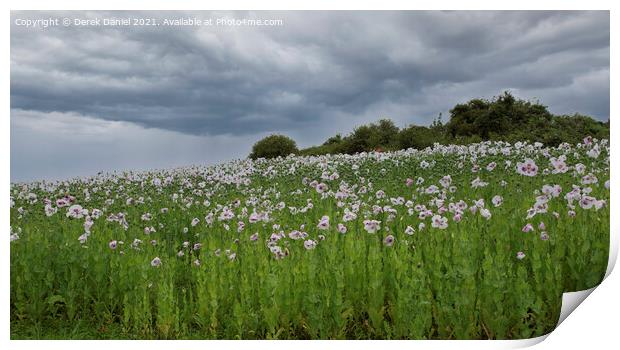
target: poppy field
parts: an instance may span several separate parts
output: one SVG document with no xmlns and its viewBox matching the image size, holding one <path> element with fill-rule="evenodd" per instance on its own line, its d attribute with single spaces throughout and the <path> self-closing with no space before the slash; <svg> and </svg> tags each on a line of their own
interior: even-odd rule
<svg viewBox="0 0 620 350">
<path fill-rule="evenodd" d="M 587 289 L 601 283 L 608 264 L 610 218 L 609 141 L 587 138 L 575 145 L 564 143 L 556 147 L 527 143 L 485 142 L 467 145 L 438 145 L 421 150 L 410 149 L 400 151 L 233 161 L 224 164 L 151 171 L 112 172 L 67 180 L 11 184 L 10 290 L 11 338 L 28 338 L 80 325 L 89 330 L 86 335 L 57 335 L 61 337 L 116 339 L 518 339 L 540 336 L 553 330 L 559 317 L 563 292 Z"/>
</svg>

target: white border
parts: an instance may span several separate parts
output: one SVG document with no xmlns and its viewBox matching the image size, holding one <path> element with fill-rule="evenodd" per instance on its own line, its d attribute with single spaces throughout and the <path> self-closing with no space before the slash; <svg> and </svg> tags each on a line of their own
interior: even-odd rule
<svg viewBox="0 0 620 350">
<path fill-rule="evenodd" d="M 609 275 L 614 265 L 618 252 L 618 234 L 620 228 L 617 215 L 613 209 L 618 207 L 617 198 L 611 197 L 611 235 L 612 239 L 608 277 L 599 288 L 591 291 L 592 295 L 550 335 L 534 339 L 519 341 L 395 341 L 388 343 L 381 341 L 345 342 L 327 341 L 316 342 L 294 341 L 243 341 L 233 343 L 229 341 L 116 341 L 112 343 L 105 341 L 59 341 L 49 342 L 9 341 L 9 269 L 10 263 L 8 237 L 0 247 L 3 261 L 1 269 L 5 287 L 0 289 L 3 301 L 0 305 L 2 312 L 2 341 L 15 348 L 29 348 L 42 346 L 53 349 L 81 348 L 85 346 L 99 348 L 113 346 L 124 348 L 142 346 L 157 349 L 203 346 L 222 348 L 249 346 L 257 348 L 274 348 L 289 349 L 293 347 L 309 348 L 316 345 L 329 348 L 352 346 L 362 349 L 375 349 L 382 346 L 388 346 L 402 348 L 417 347 L 473 349 L 526 347 L 540 342 L 546 338 L 539 346 L 549 349 L 582 346 L 604 346 L 616 341 L 620 286 L 620 279 L 617 273 Z M 262 0 L 259 7 L 256 2 L 233 0 L 207 3 L 203 1 L 174 1 L 152 0 L 147 3 L 129 2 L 125 0 L 92 1 L 86 2 L 63 0 L 51 2 L 26 0 L 8 2 L 8 6 L 3 13 L 1 65 L 5 73 L 0 76 L 3 82 L 0 97 L 4 113 L 0 138 L 3 149 L 1 155 L 3 167 L 0 175 L 4 185 L 0 194 L 1 218 L 3 226 L 8 229 L 8 204 L 10 176 L 10 125 L 9 121 L 10 109 L 10 14 L 9 10 L 57 10 L 64 9 L 87 10 L 123 9 L 128 10 L 165 10 L 192 9 L 196 10 L 249 9 L 263 10 L 274 9 L 300 10 L 304 9 L 321 10 L 363 9 L 370 10 L 401 9 L 430 10 L 446 9 L 463 10 L 611 10 L 611 97 L 614 91 L 613 67 L 617 60 L 616 43 L 612 40 L 617 37 L 618 6 L 617 2 L 592 0 L 576 3 L 558 0 L 542 2 L 530 0 L 523 0 L 513 3 L 477 0 L 469 1 L 427 1 L 416 4 L 405 1 L 382 0 L 378 1 L 361 0 L 355 1 L 316 1 L 304 3 L 286 1 Z M 617 127 L 612 122 L 611 131 L 611 173 L 619 173 L 618 148 L 616 144 Z M 583 292 L 567 296 L 577 306 L 583 296 Z M 618 108 L 612 97 L 611 102 L 611 114 L 615 115 Z M 611 185 L 616 188 L 615 182 Z"/>
</svg>

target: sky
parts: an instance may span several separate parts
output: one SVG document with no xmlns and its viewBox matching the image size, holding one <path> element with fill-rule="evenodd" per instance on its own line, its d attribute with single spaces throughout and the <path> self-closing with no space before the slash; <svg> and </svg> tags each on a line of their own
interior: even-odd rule
<svg viewBox="0 0 620 350">
<path fill-rule="evenodd" d="M 289 135 L 302 147 L 317 145 L 336 133 L 347 134 L 357 126 L 386 117 L 402 128 L 410 124 L 429 125 L 441 112 L 445 122 L 453 105 L 475 98 L 492 98 L 507 90 L 521 98 L 541 101 L 554 114 L 585 114 L 606 122 L 610 115 L 610 27 L 608 11 L 459 11 L 451 12 L 429 11 L 255 11 L 128 12 L 124 11 L 11 11 L 10 71 L 11 181 L 56 180 L 96 174 L 100 171 L 157 169 L 197 164 L 213 164 L 246 157 L 256 141 L 274 132 Z M 76 20 L 104 20 L 113 18 L 148 19 L 158 26 L 130 25 L 76 25 Z M 165 25 L 165 20 L 199 19 L 203 25 Z M 244 25 L 242 20 L 275 20 L 276 26 Z M 216 25 L 221 19 L 238 21 L 233 24 Z M 60 25 L 37 20 L 58 19 Z"/>
</svg>

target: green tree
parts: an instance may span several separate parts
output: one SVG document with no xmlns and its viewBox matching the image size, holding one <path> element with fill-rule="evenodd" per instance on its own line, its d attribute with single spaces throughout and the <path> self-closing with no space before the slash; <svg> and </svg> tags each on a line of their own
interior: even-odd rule
<svg viewBox="0 0 620 350">
<path fill-rule="evenodd" d="M 280 156 L 284 157 L 290 154 L 299 152 L 298 151 L 295 141 L 288 137 L 283 135 L 278 135 L 274 134 L 266 137 L 255 143 L 249 156 L 251 159 L 266 158 L 275 158 Z"/>
</svg>

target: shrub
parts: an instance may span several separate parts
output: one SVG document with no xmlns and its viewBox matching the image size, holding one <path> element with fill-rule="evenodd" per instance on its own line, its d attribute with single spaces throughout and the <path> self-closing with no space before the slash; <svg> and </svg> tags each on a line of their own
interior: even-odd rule
<svg viewBox="0 0 620 350">
<path fill-rule="evenodd" d="M 284 135 L 270 135 L 255 143 L 249 156 L 251 159 L 264 158 L 275 158 L 280 156 L 284 157 L 298 152 L 298 149 L 294 140 Z"/>
</svg>

